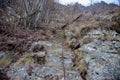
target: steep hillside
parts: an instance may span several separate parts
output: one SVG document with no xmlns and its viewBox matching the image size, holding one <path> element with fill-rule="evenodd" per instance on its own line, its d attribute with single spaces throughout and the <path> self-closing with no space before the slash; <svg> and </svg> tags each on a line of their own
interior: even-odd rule
<svg viewBox="0 0 120 80">
<path fill-rule="evenodd" d="M 85 7 L 79 4 L 65 6 L 55 2 L 53 7 L 50 12 L 48 16 L 46 13 L 46 16 L 41 18 L 38 22 L 38 26 L 34 28 L 29 27 L 22 24 L 19 25 L 14 27 L 9 22 L 8 24 L 6 16 L 7 12 L 5 12 L 1 11 L 7 8 L 2 6 L 1 10 L 0 29 L 0 80 L 120 80 L 120 24 L 120 6 L 119 6 L 112 4 L 107 4 L 103 2 L 99 3 L 97 3 L 91 6 Z"/>
</svg>

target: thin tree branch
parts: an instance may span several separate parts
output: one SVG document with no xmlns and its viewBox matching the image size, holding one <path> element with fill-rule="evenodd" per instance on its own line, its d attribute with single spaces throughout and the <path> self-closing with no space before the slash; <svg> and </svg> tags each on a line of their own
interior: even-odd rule
<svg viewBox="0 0 120 80">
<path fill-rule="evenodd" d="M 25 0 L 22 0 L 25 8 L 26 13 L 28 16 L 28 11 L 27 6 Z"/>
<path fill-rule="evenodd" d="M 64 80 L 66 80 L 66 73 L 64 60 L 64 54 L 63 50 L 64 42 L 62 40 L 62 64 L 64 76 Z M 63 40 L 65 39 L 64 35 L 65 36 L 64 32 L 65 34 L 65 29 L 63 32 Z"/>
<path fill-rule="evenodd" d="M 79 15 L 79 16 L 72 20 L 72 21 L 65 24 L 60 28 L 63 29 L 71 24 L 76 21 L 81 17 L 82 17 L 82 14 Z"/>
</svg>

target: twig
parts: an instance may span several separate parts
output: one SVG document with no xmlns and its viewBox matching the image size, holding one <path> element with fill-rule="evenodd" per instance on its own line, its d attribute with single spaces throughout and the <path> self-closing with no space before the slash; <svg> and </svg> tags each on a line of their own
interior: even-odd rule
<svg viewBox="0 0 120 80">
<path fill-rule="evenodd" d="M 72 21 L 65 24 L 60 28 L 63 29 L 71 24 L 76 21 L 81 17 L 82 17 L 82 14 L 79 15 L 79 16 L 72 20 Z"/>
<path fill-rule="evenodd" d="M 64 80 L 66 80 L 66 74 L 64 62 L 64 54 L 63 49 L 64 43 L 62 40 L 62 64 L 64 76 Z M 63 34 L 63 39 L 64 41 L 64 38 L 65 34 Z M 65 33 L 65 30 L 64 31 L 63 33 Z"/>
<path fill-rule="evenodd" d="M 28 11 L 27 6 L 25 0 L 22 0 L 23 2 L 26 13 L 28 15 L 29 12 Z"/>
</svg>

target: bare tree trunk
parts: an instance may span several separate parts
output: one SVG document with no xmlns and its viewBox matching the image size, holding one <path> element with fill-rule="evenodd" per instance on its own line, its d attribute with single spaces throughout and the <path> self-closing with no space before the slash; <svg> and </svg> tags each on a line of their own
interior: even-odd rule
<svg viewBox="0 0 120 80">
<path fill-rule="evenodd" d="M 93 3 L 93 0 L 90 0 L 90 5 L 94 4 Z"/>
<path fill-rule="evenodd" d="M 119 4 L 120 7 L 120 0 L 118 0 Z"/>
<path fill-rule="evenodd" d="M 49 15 L 53 5 L 52 2 L 53 4 L 54 0 L 14 0 L 14 5 L 8 7 L 8 14 L 7 19 L 9 20 L 10 24 L 13 24 L 13 26 L 22 26 L 32 28 L 37 27 L 39 23 L 38 21 L 43 19 L 47 22 L 51 21 L 49 19 Z"/>
</svg>

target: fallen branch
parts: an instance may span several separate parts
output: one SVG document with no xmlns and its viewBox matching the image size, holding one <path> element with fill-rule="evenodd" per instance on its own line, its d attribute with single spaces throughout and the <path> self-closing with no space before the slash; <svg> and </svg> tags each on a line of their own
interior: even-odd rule
<svg viewBox="0 0 120 80">
<path fill-rule="evenodd" d="M 82 14 L 79 15 L 79 16 L 74 19 L 70 22 L 67 23 L 60 28 L 63 29 L 70 25 L 71 24 L 76 21 L 81 17 L 82 17 Z"/>
<path fill-rule="evenodd" d="M 64 55 L 63 48 L 64 44 L 62 40 L 62 64 L 64 76 L 64 80 L 66 80 L 66 74 L 64 62 Z M 64 39 L 64 36 L 63 37 Z"/>
</svg>

